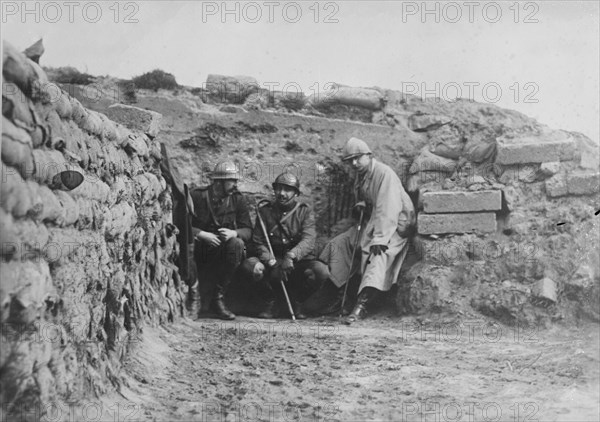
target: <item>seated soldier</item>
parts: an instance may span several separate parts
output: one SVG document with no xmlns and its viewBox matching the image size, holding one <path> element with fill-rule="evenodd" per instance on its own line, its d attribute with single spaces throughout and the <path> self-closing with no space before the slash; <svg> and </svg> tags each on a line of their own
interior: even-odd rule
<svg viewBox="0 0 600 422">
<path fill-rule="evenodd" d="M 199 272 L 210 268 L 218 275 L 211 305 L 212 309 L 220 319 L 230 320 L 236 317 L 225 305 L 224 296 L 237 268 L 245 256 L 245 244 L 251 240 L 252 228 L 249 211 L 246 199 L 237 189 L 237 182 L 240 176 L 234 162 L 222 162 L 216 165 L 211 175 L 212 184 L 206 187 L 193 189 L 190 193 L 193 201 L 195 213 L 192 218 L 192 227 L 195 243 L 194 248 L 196 264 Z"/>
<path fill-rule="evenodd" d="M 275 195 L 275 202 L 263 201 L 263 205 L 259 204 L 257 217 L 252 239 L 257 257 L 247 259 L 243 266 L 252 275 L 246 274 L 253 279 L 257 290 L 267 302 L 266 308 L 257 316 L 261 318 L 274 318 L 282 308 L 287 308 L 280 281 L 284 282 L 297 318 L 305 318 L 299 305 L 320 287 L 328 276 L 327 266 L 316 260 L 313 253 L 316 238 L 315 223 L 310 206 L 296 199 L 300 193 L 300 184 L 298 178 L 290 173 L 283 173 L 277 177 L 273 184 Z"/>
<path fill-rule="evenodd" d="M 356 304 L 345 322 L 349 324 L 366 316 L 368 304 L 380 293 L 388 291 L 397 281 L 400 270 L 408 250 L 408 241 L 414 230 L 415 215 L 413 205 L 394 170 L 372 158 L 372 152 L 365 142 L 356 138 L 351 138 L 344 147 L 343 161 L 349 165 L 355 176 L 354 181 L 355 198 L 359 201 L 356 205 L 358 212 L 363 215 L 360 234 L 356 225 L 331 240 L 326 246 L 320 256 L 321 261 L 329 263 L 330 281 L 326 285 L 325 294 L 337 288 L 337 299 L 325 312 L 332 312 L 341 305 L 345 285 L 354 273 L 359 272 L 361 277 Z"/>
</svg>

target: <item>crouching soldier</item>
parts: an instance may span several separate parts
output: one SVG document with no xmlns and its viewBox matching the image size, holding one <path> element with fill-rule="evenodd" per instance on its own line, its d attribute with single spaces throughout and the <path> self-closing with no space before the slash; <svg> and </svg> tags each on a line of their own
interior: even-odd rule
<svg viewBox="0 0 600 422">
<path fill-rule="evenodd" d="M 256 257 L 247 259 L 243 266 L 253 273 L 249 276 L 254 280 L 257 291 L 266 300 L 267 306 L 258 316 L 262 318 L 274 318 L 282 308 L 287 308 L 281 283 L 283 279 L 297 319 L 305 318 L 300 307 L 301 303 L 319 288 L 328 277 L 327 265 L 315 260 L 314 251 L 316 235 L 314 218 L 310 206 L 296 199 L 300 193 L 300 184 L 298 178 L 290 173 L 283 173 L 277 177 L 272 185 L 275 193 L 275 202 L 263 201 L 259 206 L 253 235 Z"/>
<path fill-rule="evenodd" d="M 252 234 L 252 228 L 249 211 L 246 199 L 237 189 L 239 174 L 235 163 L 226 161 L 217 164 L 210 176 L 212 182 L 209 186 L 195 189 L 191 191 L 195 213 L 192 219 L 192 224 L 194 236 L 195 260 L 199 272 L 209 270 L 216 275 L 216 285 L 210 306 L 220 319 L 230 320 L 236 317 L 225 305 L 224 298 L 227 287 L 231 282 L 237 268 L 245 257 L 245 244 L 250 241 Z"/>
</svg>

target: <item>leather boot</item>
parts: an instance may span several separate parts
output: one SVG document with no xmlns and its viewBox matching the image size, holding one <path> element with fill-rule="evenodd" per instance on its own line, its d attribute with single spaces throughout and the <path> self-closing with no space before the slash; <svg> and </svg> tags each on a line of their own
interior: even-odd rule
<svg viewBox="0 0 600 422">
<path fill-rule="evenodd" d="M 343 297 L 344 291 L 343 287 L 336 290 L 332 296 L 332 300 L 322 311 L 323 314 L 333 314 L 339 312 L 342 304 Z"/>
<path fill-rule="evenodd" d="M 356 305 L 350 315 L 346 318 L 345 323 L 349 325 L 358 320 L 364 319 L 367 314 L 367 305 L 369 301 L 373 298 L 377 290 L 371 287 L 365 287 L 360 293 L 357 299 Z"/>
<path fill-rule="evenodd" d="M 227 308 L 224 301 L 225 291 L 229 283 L 230 279 L 226 278 L 215 286 L 215 295 L 213 299 L 212 306 L 212 310 L 216 313 L 217 317 L 223 320 L 231 320 L 235 319 L 235 315 Z"/>
<path fill-rule="evenodd" d="M 186 297 L 185 305 L 186 309 L 191 317 L 194 318 L 198 317 L 200 310 L 200 299 L 198 296 L 198 290 L 199 288 L 197 280 L 194 284 L 188 285 L 188 289 Z"/>
<path fill-rule="evenodd" d="M 215 312 L 218 318 L 225 320 L 231 320 L 235 319 L 235 314 L 233 313 L 226 307 L 222 293 L 218 293 L 215 297 L 212 304 L 213 311 Z"/>
<path fill-rule="evenodd" d="M 275 299 L 269 299 L 266 306 L 257 316 L 258 318 L 267 319 L 273 319 L 275 318 L 277 313 L 275 307 L 276 309 L 276 304 Z"/>
<path fill-rule="evenodd" d="M 305 319 L 308 317 L 304 313 L 302 309 L 302 306 L 300 302 L 294 301 L 293 306 L 294 314 L 296 319 L 301 320 Z"/>
</svg>

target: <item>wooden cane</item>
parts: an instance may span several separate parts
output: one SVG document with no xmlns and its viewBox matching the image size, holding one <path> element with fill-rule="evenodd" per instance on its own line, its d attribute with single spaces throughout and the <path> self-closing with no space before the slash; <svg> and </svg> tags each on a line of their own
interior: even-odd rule
<svg viewBox="0 0 600 422">
<path fill-rule="evenodd" d="M 354 259 L 359 242 L 361 234 L 362 224 L 364 213 L 364 209 L 361 209 L 359 221 L 357 229 L 357 234 L 355 240 L 351 258 L 351 262 L 349 268 L 345 286 L 344 287 L 344 292 L 340 312 L 340 318 L 342 316 L 347 295 L 348 286 L 350 282 L 350 280 Z"/>
</svg>

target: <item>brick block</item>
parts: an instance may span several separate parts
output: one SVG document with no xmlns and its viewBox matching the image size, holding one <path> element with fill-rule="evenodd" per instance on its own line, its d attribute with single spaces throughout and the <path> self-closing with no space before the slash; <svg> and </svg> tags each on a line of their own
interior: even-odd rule
<svg viewBox="0 0 600 422">
<path fill-rule="evenodd" d="M 160 123 L 162 119 L 162 115 L 156 112 L 122 104 L 112 104 L 106 111 L 107 117 L 114 121 L 123 125 L 132 130 L 140 131 L 151 137 L 156 137 L 160 130 Z"/>
<path fill-rule="evenodd" d="M 537 163 L 563 161 L 573 160 L 577 155 L 576 144 L 573 138 L 562 132 L 558 132 L 546 137 L 526 137 L 510 139 L 500 139 L 498 143 L 496 163 L 504 165 L 526 163 Z"/>
<path fill-rule="evenodd" d="M 546 194 L 550 197 L 558 197 L 567 195 L 568 191 L 567 189 L 566 178 L 564 173 L 558 173 L 549 179 L 545 181 Z"/>
<path fill-rule="evenodd" d="M 600 191 L 600 173 L 596 172 L 575 172 L 567 175 L 566 183 L 568 194 L 577 195 L 589 195 L 597 193 Z"/>
<path fill-rule="evenodd" d="M 484 191 L 477 191 L 473 192 L 455 191 L 426 192 L 422 194 L 424 211 L 427 213 L 459 213 L 466 212 L 495 211 L 501 209 L 501 191 L 493 190 L 488 190 Z"/>
<path fill-rule="evenodd" d="M 420 213 L 418 216 L 418 232 L 421 234 L 468 233 L 467 232 L 496 232 L 496 215 L 492 212 L 486 212 L 484 213 L 439 214 L 428 214 Z"/>
</svg>

